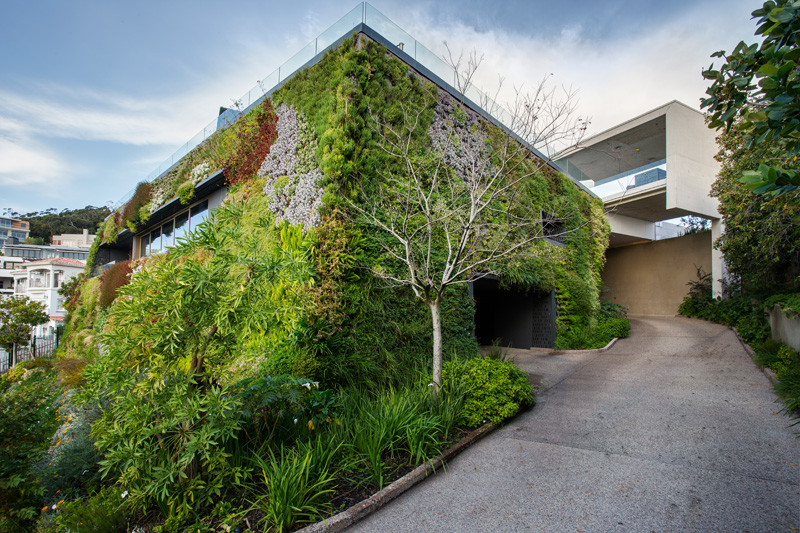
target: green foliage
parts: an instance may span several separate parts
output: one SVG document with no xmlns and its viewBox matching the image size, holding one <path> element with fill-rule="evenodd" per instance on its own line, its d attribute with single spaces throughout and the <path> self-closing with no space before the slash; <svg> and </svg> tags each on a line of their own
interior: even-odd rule
<svg viewBox="0 0 800 533">
<path fill-rule="evenodd" d="M 779 360 L 778 353 L 782 345 L 782 343 L 773 339 L 768 339 L 763 342 L 755 344 L 752 346 L 754 353 L 754 359 L 757 365 L 762 368 L 766 367 L 770 367 Z"/>
<path fill-rule="evenodd" d="M 445 363 L 444 380 L 460 381 L 467 390 L 462 413 L 462 420 L 470 427 L 476 427 L 486 422 L 498 424 L 517 413 L 520 408 L 534 404 L 535 400 L 526 375 L 511 362 L 487 358 L 476 358 L 463 361 L 454 361 Z"/>
<path fill-rule="evenodd" d="M 796 292 L 797 293 L 781 294 L 777 294 L 770 297 L 765 300 L 765 306 L 769 309 L 773 308 L 774 305 L 779 305 L 787 316 L 794 317 L 800 316 L 800 293 Z"/>
<path fill-rule="evenodd" d="M 120 210 L 122 224 L 133 232 L 137 231 L 137 225 L 141 220 L 142 210 L 151 199 L 152 191 L 152 184 L 147 182 L 140 182 L 137 186 L 133 195 Z"/>
<path fill-rule="evenodd" d="M 99 318 L 101 314 L 101 308 L 99 303 L 101 287 L 100 277 L 96 278 L 85 279 L 72 289 L 72 297 L 64 304 L 68 312 L 64 336 L 63 346 L 67 357 L 80 359 L 87 361 L 94 359 L 98 352 L 96 347 L 95 338 L 98 333 Z"/>
<path fill-rule="evenodd" d="M 769 339 L 753 346 L 755 362 L 761 367 L 767 367 L 775 372 L 777 379 L 775 389 L 784 404 L 783 412 L 798 419 L 793 425 L 800 425 L 800 353 L 779 341 Z"/>
<path fill-rule="evenodd" d="M 33 327 L 48 322 L 49 316 L 43 303 L 32 300 L 26 296 L 0 298 L 0 345 L 5 347 L 10 351 L 14 344 L 27 344 Z"/>
<path fill-rule="evenodd" d="M 742 294 L 734 295 L 726 299 L 711 298 L 711 276 L 698 269 L 699 279 L 688 283 L 690 287 L 690 292 L 679 307 L 679 313 L 685 316 L 702 318 L 735 328 L 740 337 L 750 344 L 762 342 L 769 337 L 769 327 L 764 310 L 762 301 Z"/>
<path fill-rule="evenodd" d="M 102 309 L 108 308 L 117 296 L 119 288 L 127 284 L 132 273 L 131 265 L 131 261 L 123 261 L 115 263 L 105 271 L 100 277 L 101 288 L 98 303 Z"/>
<path fill-rule="evenodd" d="M 195 187 L 193 183 L 189 180 L 181 184 L 178 188 L 176 192 L 182 204 L 187 204 L 193 199 L 195 191 Z"/>
<path fill-rule="evenodd" d="M 602 316 L 598 320 L 598 324 L 595 331 L 594 336 L 603 346 L 615 338 L 624 338 L 628 336 L 630 332 L 630 323 L 628 319 L 624 317 L 606 317 Z"/>
<path fill-rule="evenodd" d="M 716 158 L 722 163 L 719 177 L 712 187 L 711 194 L 719 199 L 719 210 L 725 224 L 725 231 L 714 245 L 724 253 L 727 268 L 734 278 L 734 289 L 759 297 L 767 296 L 777 293 L 796 292 L 800 286 L 800 266 L 796 259 L 797 248 L 796 243 L 800 241 L 800 225 L 796 222 L 800 214 L 800 205 L 786 196 L 754 195 L 740 183 L 739 177 L 743 171 L 759 165 L 761 161 L 781 156 L 786 152 L 785 144 L 779 140 L 761 143 L 748 148 L 743 132 L 735 124 L 730 130 L 720 135 L 717 139 L 721 149 Z M 788 165 L 796 169 L 800 167 L 800 163 L 793 161 Z"/>
<path fill-rule="evenodd" d="M 337 451 L 313 446 L 303 449 L 282 447 L 277 455 L 269 448 L 269 458 L 256 457 L 255 461 L 268 492 L 255 506 L 264 513 L 264 528 L 281 533 L 293 529 L 296 525 L 315 522 L 330 511 L 329 494 L 333 492 L 333 483 L 334 477 L 329 468 L 332 455 Z"/>
<path fill-rule="evenodd" d="M 376 394 L 360 389 L 351 389 L 344 399 L 341 424 L 332 427 L 336 439 L 350 447 L 355 456 L 354 461 L 367 467 L 370 482 L 379 488 L 383 488 L 400 454 L 408 454 L 412 464 L 418 464 L 440 453 L 460 419 L 466 388 L 460 381 L 445 382 L 436 394 L 432 394 L 429 373 L 424 380 L 419 379 L 401 389 L 390 388 Z"/>
<path fill-rule="evenodd" d="M 104 487 L 95 495 L 84 500 L 79 499 L 71 502 L 66 502 L 58 508 L 58 512 L 55 521 L 59 531 L 67 531 L 75 533 L 122 533 L 127 531 L 127 513 L 125 509 L 121 490 L 116 487 Z"/>
<path fill-rule="evenodd" d="M 617 303 L 606 300 L 601 302 L 600 311 L 601 315 L 612 318 L 626 318 L 628 310 L 627 307 Z"/>
<path fill-rule="evenodd" d="M 339 401 L 331 390 L 319 390 L 319 383 L 306 379 L 293 378 L 289 376 L 262 376 L 257 378 L 246 378 L 233 385 L 230 390 L 241 403 L 240 412 L 242 429 L 240 439 L 245 439 L 256 449 L 272 443 L 273 439 L 285 440 L 317 430 L 322 430 L 327 424 L 338 423 L 339 411 Z"/>
<path fill-rule="evenodd" d="M 10 532 L 29 531 L 39 513 L 45 489 L 36 475 L 31 470 L 47 450 L 50 438 L 56 428 L 55 401 L 57 394 L 55 371 L 47 367 L 47 360 L 22 362 L 0 377 L 0 530 Z"/>
<path fill-rule="evenodd" d="M 703 73 L 704 78 L 714 81 L 707 91 L 709 97 L 702 100 L 701 107 L 708 109 L 711 118 L 710 127 L 719 129 L 725 125 L 729 129 L 738 120 L 738 128 L 744 132 L 744 140 L 748 148 L 776 142 L 782 143 L 786 151 L 777 156 L 763 159 L 758 171 L 745 172 L 741 181 L 756 194 L 782 195 L 797 190 L 800 185 L 800 173 L 783 168 L 788 161 L 796 162 L 800 149 L 800 29 L 800 6 L 793 0 L 769 0 L 751 14 L 757 19 L 756 35 L 763 37 L 761 44 L 748 45 L 741 41 L 729 55 L 722 50 L 711 55 L 723 58 L 725 62 L 718 70 L 713 65 Z"/>
<path fill-rule="evenodd" d="M 120 485 L 130 491 L 131 505 L 142 510 L 155 503 L 164 516 L 190 516 L 195 509 L 207 505 L 225 489 L 240 482 L 243 475 L 241 469 L 232 467 L 224 450 L 225 443 L 239 430 L 238 413 L 241 404 L 223 388 L 203 387 L 182 372 L 158 375 L 156 385 L 132 379 L 128 389 L 109 390 L 107 396 L 108 408 L 92 429 L 97 448 L 106 456 L 99 464 L 102 475 L 118 479 Z"/>
</svg>

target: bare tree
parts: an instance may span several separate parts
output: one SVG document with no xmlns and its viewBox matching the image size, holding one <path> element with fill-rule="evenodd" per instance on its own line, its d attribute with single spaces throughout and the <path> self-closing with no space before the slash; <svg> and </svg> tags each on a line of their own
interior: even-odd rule
<svg viewBox="0 0 800 533">
<path fill-rule="evenodd" d="M 419 136 L 426 107 L 415 109 L 404 107 L 402 124 L 394 126 L 376 116 L 372 117 L 381 148 L 399 163 L 394 171 L 389 168 L 381 170 L 380 190 L 350 203 L 359 220 L 376 228 L 383 237 L 380 243 L 385 254 L 384 265 L 369 265 L 373 273 L 393 286 L 406 286 L 430 308 L 433 328 L 433 384 L 437 389 L 441 383 L 442 363 L 441 307 L 443 295 L 448 286 L 464 283 L 498 271 L 507 260 L 541 255 L 541 248 L 533 244 L 547 237 L 558 238 L 581 228 L 566 229 L 554 224 L 547 212 L 565 214 L 563 206 L 553 206 L 543 211 L 541 205 L 531 205 L 520 191 L 521 184 L 542 170 L 548 161 L 536 156 L 525 143 L 492 128 L 478 115 L 442 92 L 435 106 L 435 117 L 426 136 Z M 546 88 L 541 87 L 532 94 L 518 93 L 518 104 L 511 109 L 522 138 L 536 137 L 542 141 L 572 139 L 576 142 L 585 130 L 584 122 L 572 119 L 574 95 L 561 102 L 550 101 Z"/>
</svg>

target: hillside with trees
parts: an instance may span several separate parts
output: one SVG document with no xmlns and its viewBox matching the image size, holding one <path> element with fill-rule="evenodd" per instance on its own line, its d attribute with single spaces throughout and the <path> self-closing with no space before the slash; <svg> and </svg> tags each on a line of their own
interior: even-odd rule
<svg viewBox="0 0 800 533">
<path fill-rule="evenodd" d="M 90 234 L 96 234 L 98 227 L 112 211 L 107 207 L 98 207 L 87 205 L 86 207 L 77 209 L 65 209 L 59 210 L 52 208 L 40 211 L 26 213 L 8 212 L 7 215 L 26 220 L 30 222 L 30 232 L 29 237 L 31 244 L 51 244 L 53 235 L 81 233 L 86 228 Z"/>
</svg>

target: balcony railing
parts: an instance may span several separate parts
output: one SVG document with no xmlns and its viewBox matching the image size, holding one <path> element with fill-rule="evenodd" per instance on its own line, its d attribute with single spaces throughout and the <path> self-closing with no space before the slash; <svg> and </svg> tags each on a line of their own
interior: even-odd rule
<svg viewBox="0 0 800 533">
<path fill-rule="evenodd" d="M 458 93 L 459 87 L 459 75 L 443 59 L 423 45 L 368 3 L 362 2 L 314 39 L 288 60 L 235 101 L 235 106 L 216 117 L 205 127 L 178 149 L 145 178 L 150 182 L 167 172 L 192 150 L 220 129 L 229 127 L 243 113 L 258 104 L 297 72 L 329 48 L 359 29 L 362 24 L 369 27 L 442 80 Z M 512 131 L 515 129 L 513 116 L 505 109 L 479 89 L 470 84 L 462 95 Z M 114 208 L 120 207 L 134 195 L 135 187 L 115 204 Z"/>
</svg>

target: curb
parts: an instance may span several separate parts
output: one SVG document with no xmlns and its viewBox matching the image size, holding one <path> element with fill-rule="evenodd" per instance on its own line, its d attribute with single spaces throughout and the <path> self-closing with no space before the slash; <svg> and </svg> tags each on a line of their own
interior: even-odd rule
<svg viewBox="0 0 800 533">
<path fill-rule="evenodd" d="M 737 331 L 733 328 L 728 328 L 733 332 L 745 351 L 750 357 L 756 365 L 758 367 L 771 383 L 774 387 L 778 382 L 776 374 L 772 370 L 767 367 L 760 368 L 757 364 L 754 358 L 755 354 L 751 347 L 740 337 Z"/>
<path fill-rule="evenodd" d="M 603 353 L 609 350 L 620 338 L 613 338 L 607 345 L 601 348 L 580 350 L 559 350 L 544 348 L 531 348 L 530 351 L 536 350 L 540 350 L 551 355 L 574 354 L 582 354 L 599 353 Z"/>
<path fill-rule="evenodd" d="M 489 423 L 469 433 L 461 440 L 453 445 L 436 458 L 419 466 L 380 491 L 334 516 L 301 529 L 296 533 L 338 533 L 373 513 L 412 487 L 425 479 L 446 462 L 471 445 L 496 429 L 497 425 Z"/>
</svg>

